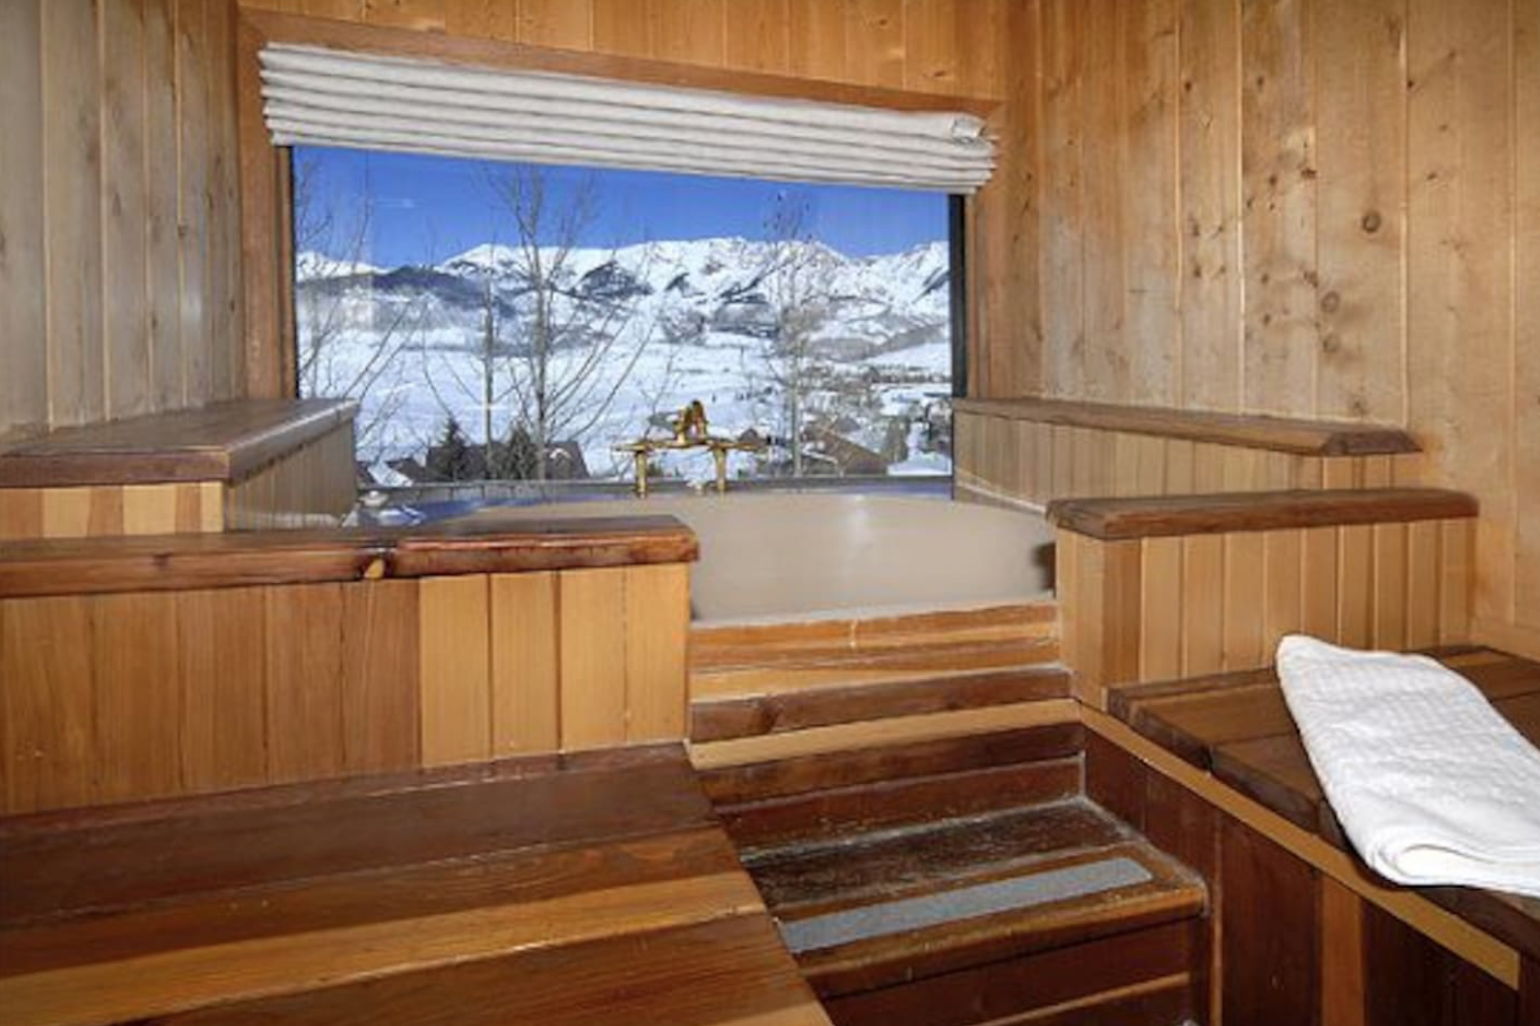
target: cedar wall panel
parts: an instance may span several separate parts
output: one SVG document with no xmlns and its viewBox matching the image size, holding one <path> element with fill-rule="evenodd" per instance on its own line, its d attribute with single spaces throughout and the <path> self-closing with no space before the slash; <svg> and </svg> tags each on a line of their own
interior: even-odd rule
<svg viewBox="0 0 1540 1026">
<path fill-rule="evenodd" d="M 239 228 L 236 204 L 233 62 L 234 0 L 7 0 L 0 8 L 0 139 L 0 340 L 0 433 L 106 420 L 238 396 L 245 390 L 240 369 Z"/>
<path fill-rule="evenodd" d="M 1540 655 L 1540 118 L 1540 0 L 1099 0 L 1022 2 L 1013 59 L 1040 68 L 1036 76 L 1008 79 L 1007 101 L 1026 134 L 1004 140 L 1034 172 L 1010 208 L 1011 232 L 1038 258 L 987 295 L 1010 294 L 1009 331 L 984 335 L 971 395 L 1031 394 L 1213 410 L 1366 420 L 1407 426 L 1428 451 L 1422 461 L 1398 461 L 1396 480 L 1470 490 L 1480 498 L 1475 615 L 1479 638 Z"/>
</svg>

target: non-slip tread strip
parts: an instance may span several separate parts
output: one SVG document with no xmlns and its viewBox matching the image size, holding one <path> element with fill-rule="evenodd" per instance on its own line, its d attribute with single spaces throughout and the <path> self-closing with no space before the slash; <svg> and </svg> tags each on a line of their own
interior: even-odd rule
<svg viewBox="0 0 1540 1026">
<path fill-rule="evenodd" d="M 1018 910 L 1149 882 L 1154 875 L 1135 859 L 1119 856 L 1043 872 L 834 912 L 779 924 L 783 942 L 796 955 L 851 943 L 924 929 L 951 922 Z"/>
</svg>

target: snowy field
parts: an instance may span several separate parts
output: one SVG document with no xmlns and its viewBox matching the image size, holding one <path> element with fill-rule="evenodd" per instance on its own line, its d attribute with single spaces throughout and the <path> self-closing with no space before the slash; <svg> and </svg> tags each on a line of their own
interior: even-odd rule
<svg viewBox="0 0 1540 1026">
<path fill-rule="evenodd" d="M 551 319 L 568 330 L 547 368 L 548 381 L 571 396 L 555 440 L 577 439 L 592 477 L 624 475 L 630 463 L 611 446 L 649 430 L 661 434 L 660 416 L 698 398 L 708 409 L 713 433 L 737 436 L 746 430 L 786 438 L 785 361 L 775 358 L 774 324 L 790 293 L 814 312 L 805 419 L 873 452 L 900 453 L 889 473 L 949 473 L 948 441 L 927 436 L 925 417 L 939 420 L 947 408 L 951 371 L 947 242 L 937 242 L 900 254 L 852 259 L 813 242 L 796 244 L 797 282 L 771 271 L 789 250 L 739 239 L 708 239 L 604 250 L 541 251 L 542 261 L 566 259 Z M 297 263 L 303 393 L 310 395 L 362 394 L 360 450 L 383 483 L 398 483 L 385 461 L 423 455 L 453 414 L 473 443 L 483 441 L 488 339 L 493 339 L 491 412 L 494 436 L 506 439 L 532 377 L 525 341 L 534 303 L 520 255 L 504 247 L 480 246 L 433 267 L 376 268 L 303 253 Z M 709 457 L 674 457 L 667 470 L 693 479 L 709 474 Z M 734 474 L 750 470 L 752 458 L 735 455 Z M 615 340 L 596 344 L 586 332 Z"/>
</svg>

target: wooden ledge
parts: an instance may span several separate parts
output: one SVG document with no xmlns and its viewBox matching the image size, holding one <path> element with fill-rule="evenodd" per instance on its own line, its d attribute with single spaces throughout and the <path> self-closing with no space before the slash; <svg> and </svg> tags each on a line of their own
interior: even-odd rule
<svg viewBox="0 0 1540 1026">
<path fill-rule="evenodd" d="M 1155 537 L 1465 518 L 1477 516 L 1478 501 L 1466 493 L 1436 489 L 1384 489 L 1248 492 L 1153 497 L 1064 499 L 1050 503 L 1045 514 L 1049 522 L 1063 529 L 1106 541 Z"/>
<path fill-rule="evenodd" d="M 1386 455 L 1420 452 L 1418 445 L 1403 429 L 1382 425 L 1192 411 L 1168 408 L 1024 397 L 997 399 L 962 399 L 955 402 L 956 411 L 1027 421 L 1141 434 L 1311 456 L 1353 456 Z"/>
<path fill-rule="evenodd" d="M 0 487 L 58 487 L 240 480 L 265 465 L 352 420 L 358 407 L 351 400 L 240 400 L 110 422 L 60 429 L 0 447 Z"/>
<path fill-rule="evenodd" d="M 429 527 L 388 530 L 302 530 L 16 542 L 0 547 L 0 598 L 286 584 L 485 573 L 503 573 L 685 562 L 699 558 L 695 534 L 672 516 L 532 521 L 516 525 L 449 522 Z"/>
</svg>

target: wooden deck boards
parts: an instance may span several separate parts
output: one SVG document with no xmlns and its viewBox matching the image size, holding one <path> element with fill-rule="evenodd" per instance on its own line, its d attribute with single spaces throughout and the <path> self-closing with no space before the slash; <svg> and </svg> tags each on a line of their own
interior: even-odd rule
<svg viewBox="0 0 1540 1026">
<path fill-rule="evenodd" d="M 1301 827 L 1315 832 L 1342 848 L 1348 845 L 1316 777 L 1272 671 L 1214 676 L 1189 681 L 1115 686 L 1109 690 L 1109 710 L 1134 730 Z M 1484 649 L 1453 649 L 1436 653 L 1442 661 L 1471 680 L 1530 739 L 1540 744 L 1540 663 Z M 1427 888 L 1420 893 L 1473 922 L 1532 959 L 1540 957 L 1540 900 L 1467 888 Z"/>
<path fill-rule="evenodd" d="M 0 822 L 0 1004 L 12 1024 L 104 1024 L 162 1016 L 164 1021 L 426 1022 L 431 1021 L 633 1022 L 639 1017 L 701 1025 L 759 1016 L 775 1024 L 827 1022 L 770 925 L 764 907 L 677 745 L 575 758 L 543 758 L 442 772 L 293 787 L 113 810 L 19 817 Z"/>
</svg>

